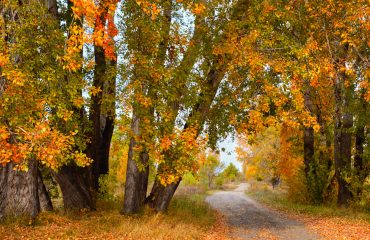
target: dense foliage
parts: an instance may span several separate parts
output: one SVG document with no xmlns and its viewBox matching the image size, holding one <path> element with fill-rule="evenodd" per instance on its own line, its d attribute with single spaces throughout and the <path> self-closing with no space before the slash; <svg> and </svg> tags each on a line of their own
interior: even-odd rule
<svg viewBox="0 0 370 240">
<path fill-rule="evenodd" d="M 365 202 L 369 200 L 369 104 L 370 100 L 369 67 L 370 6 L 367 0 L 338 1 L 270 0 L 244 0 L 232 1 L 210 0 L 126 0 L 75 0 L 17 1 L 0 1 L 0 189 L 0 216 L 27 214 L 33 217 L 41 210 L 53 208 L 42 178 L 53 179 L 61 188 L 65 209 L 95 209 L 97 197 L 124 184 L 123 214 L 139 213 L 145 204 L 157 211 L 165 211 L 184 176 L 207 176 L 209 187 L 221 176 L 231 180 L 238 178 L 238 171 L 232 164 L 220 172 L 218 156 L 206 153 L 208 148 L 215 150 L 219 141 L 231 134 L 236 134 L 239 140 L 238 158 L 245 163 L 245 173 L 260 180 L 268 179 L 276 184 L 282 180 L 306 190 L 308 201 L 319 203 L 335 200 L 340 206 L 347 206 L 352 202 Z M 149 197 L 147 192 L 150 179 L 153 184 Z"/>
</svg>

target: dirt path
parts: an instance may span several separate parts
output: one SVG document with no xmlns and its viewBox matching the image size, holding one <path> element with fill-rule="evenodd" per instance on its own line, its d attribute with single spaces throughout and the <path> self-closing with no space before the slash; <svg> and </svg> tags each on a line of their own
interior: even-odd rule
<svg viewBox="0 0 370 240">
<path fill-rule="evenodd" d="M 214 208 L 218 210 L 226 216 L 231 229 L 231 237 L 241 239 L 273 239 L 296 240 L 305 240 L 320 239 L 318 236 L 308 231 L 303 224 L 294 220 L 288 218 L 279 213 L 265 208 L 244 194 L 249 185 L 246 183 L 241 183 L 235 190 L 229 191 L 221 191 L 207 197 L 206 201 Z"/>
</svg>

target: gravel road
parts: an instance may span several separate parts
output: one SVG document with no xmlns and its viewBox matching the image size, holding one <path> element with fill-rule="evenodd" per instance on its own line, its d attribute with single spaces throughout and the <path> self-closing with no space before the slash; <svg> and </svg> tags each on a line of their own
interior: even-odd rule
<svg viewBox="0 0 370 240">
<path fill-rule="evenodd" d="M 259 204 L 257 202 L 245 195 L 245 192 L 248 188 L 248 183 L 241 183 L 237 188 L 231 191 L 219 191 L 206 198 L 206 202 L 226 216 L 228 222 L 231 230 L 229 235 L 234 239 L 273 239 L 296 240 L 308 240 L 319 239 L 319 237 L 307 230 L 303 224 L 295 220 L 286 217 L 279 213 L 266 208 Z"/>
</svg>

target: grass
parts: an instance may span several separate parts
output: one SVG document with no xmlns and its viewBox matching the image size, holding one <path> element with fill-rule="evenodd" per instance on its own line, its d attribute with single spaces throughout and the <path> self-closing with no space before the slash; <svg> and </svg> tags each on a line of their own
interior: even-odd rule
<svg viewBox="0 0 370 240">
<path fill-rule="evenodd" d="M 190 239 L 202 239 L 210 232 L 216 223 L 217 213 L 211 209 L 204 201 L 205 195 L 197 194 L 190 196 L 178 196 L 174 198 L 167 213 L 163 214 L 158 214 L 146 208 L 143 214 L 132 216 L 124 216 L 119 213 L 121 205 L 121 201 L 100 201 L 98 204 L 98 210 L 91 212 L 64 212 L 60 210 L 53 212 L 41 213 L 32 224 L 19 218 L 3 222 L 0 226 L 0 233 L 1 239 L 87 239 Z"/>
<path fill-rule="evenodd" d="M 285 211 L 289 213 L 308 214 L 313 216 L 322 217 L 339 217 L 357 220 L 363 220 L 370 223 L 370 210 L 362 208 L 339 208 L 334 205 L 320 205 L 304 204 L 295 202 L 289 199 L 285 191 L 281 189 L 277 190 L 272 190 L 271 187 L 265 185 L 261 183 L 255 183 L 251 189 L 246 193 L 249 196 L 266 205 L 276 209 Z"/>
</svg>

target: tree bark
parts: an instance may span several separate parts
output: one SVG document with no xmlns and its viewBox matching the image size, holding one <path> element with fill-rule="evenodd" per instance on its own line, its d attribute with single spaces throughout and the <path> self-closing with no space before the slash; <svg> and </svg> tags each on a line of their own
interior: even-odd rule
<svg viewBox="0 0 370 240">
<path fill-rule="evenodd" d="M 169 206 L 170 202 L 176 191 L 181 181 L 181 179 L 178 181 L 165 186 L 161 184 L 157 177 L 152 188 L 151 192 L 146 201 L 151 208 L 159 212 L 162 212 L 167 210 Z"/>
<path fill-rule="evenodd" d="M 355 168 L 358 173 L 361 173 L 364 167 L 363 164 L 363 158 L 362 156 L 364 151 L 365 135 L 365 130 L 364 126 L 358 126 L 356 130 L 356 134 L 355 147 L 356 153 L 354 159 L 354 166 Z"/>
<path fill-rule="evenodd" d="M 124 202 L 123 208 L 121 212 L 123 214 L 134 214 L 140 212 L 145 204 L 148 186 L 149 170 L 149 156 L 145 146 L 138 146 L 144 148 L 139 152 L 135 151 L 135 147 L 142 144 L 138 143 L 135 138 L 148 137 L 144 131 L 142 122 L 145 117 L 151 119 L 154 114 L 154 106 L 149 107 L 143 106 L 139 103 L 135 103 L 133 109 L 133 114 L 131 128 L 133 135 L 130 140 L 126 176 Z M 161 3 L 164 9 L 163 13 L 164 21 L 161 31 L 162 37 L 158 47 L 159 47 L 158 55 L 155 60 L 157 65 L 161 67 L 163 66 L 166 60 L 166 54 L 169 42 L 169 35 L 171 27 L 172 7 L 172 1 L 166 0 Z M 142 78 L 149 80 L 142 86 L 135 90 L 136 93 L 152 97 L 156 94 L 153 91 L 152 82 L 145 76 Z M 139 67 L 135 66 L 134 74 L 134 78 L 143 75 L 140 72 Z M 145 48 L 139 42 L 137 46 L 139 52 L 147 54 Z"/>
<path fill-rule="evenodd" d="M 101 153 L 99 168 L 100 168 L 100 174 L 107 174 L 109 171 L 109 157 L 110 147 L 114 129 L 115 115 L 115 111 L 116 105 L 115 107 L 116 93 L 116 72 L 117 64 L 116 60 L 108 60 L 109 72 L 109 77 L 105 80 L 104 85 L 103 101 L 104 103 L 102 107 L 101 122 L 102 136 L 100 153 Z"/>
<path fill-rule="evenodd" d="M 102 165 L 102 147 L 101 149 L 102 142 L 101 109 L 104 87 L 104 76 L 106 72 L 106 61 L 103 48 L 99 46 L 94 46 L 95 61 L 94 76 L 93 87 L 94 87 L 100 90 L 91 96 L 90 119 L 89 119 L 92 124 L 92 128 L 90 133 L 91 141 L 88 146 L 87 151 L 87 155 L 93 160 L 92 167 L 91 181 L 95 190 L 98 191 L 99 187 L 99 177 L 101 172 L 100 167 Z"/>
<path fill-rule="evenodd" d="M 306 127 L 304 130 L 304 156 L 305 172 L 306 178 L 308 181 L 310 172 L 311 167 L 314 162 L 314 131 L 312 127 Z"/>
<path fill-rule="evenodd" d="M 99 178 L 101 174 L 108 174 L 109 170 L 109 151 L 114 128 L 115 108 L 115 96 L 116 74 L 116 60 L 110 60 L 106 58 L 104 48 L 100 46 L 94 45 L 94 52 L 95 62 L 93 86 L 100 90 L 91 96 L 90 121 L 92 125 L 92 129 L 90 133 L 91 141 L 87 149 L 87 155 L 92 159 L 93 159 L 91 179 L 94 188 L 97 192 L 99 189 Z M 100 24 L 105 26 L 106 22 L 107 9 L 103 6 L 98 6 L 103 9 L 99 17 Z"/>
<path fill-rule="evenodd" d="M 53 174 L 60 187 L 62 192 L 63 197 L 64 209 L 84 209 L 95 210 L 95 197 L 92 192 L 89 183 L 89 169 L 79 167 L 74 164 L 67 165 L 69 166 L 64 166 L 56 173 Z"/>
<path fill-rule="evenodd" d="M 337 119 L 334 133 L 335 137 L 334 136 L 335 141 L 334 146 L 334 156 L 336 168 L 336 176 L 338 183 L 338 206 L 348 206 L 349 202 L 352 198 L 352 194 L 349 188 L 349 183 L 344 179 L 343 175 L 345 172 L 350 170 L 351 158 L 351 134 L 349 131 L 353 124 L 352 115 L 350 114 L 344 114 L 341 121 Z"/>
<path fill-rule="evenodd" d="M 57 19 L 58 17 L 58 13 L 57 0 L 44 0 L 46 8 L 48 9 L 48 11 L 53 17 Z"/>
<path fill-rule="evenodd" d="M 31 218 L 35 218 L 40 211 L 40 205 L 38 191 L 38 175 L 37 160 L 29 160 L 28 165 L 28 171 L 18 171 L 13 169 L 14 165 L 10 163 L 0 167 L 0 187 L 1 185 L 0 194 L 0 219 L 6 217 L 19 216 L 23 215 Z"/>
<path fill-rule="evenodd" d="M 314 136 L 314 129 L 311 127 L 305 127 L 304 130 L 304 158 L 305 172 L 306 180 L 309 181 L 310 176 L 309 176 L 311 168 L 314 162 L 314 143 L 315 145 Z M 304 105 L 311 115 L 311 116 L 315 114 L 314 110 L 314 106 L 311 97 L 311 90 L 308 81 L 305 85 L 306 89 L 304 93 Z"/>
<path fill-rule="evenodd" d="M 51 199 L 43 181 L 42 176 L 40 171 L 39 170 L 37 175 L 38 185 L 38 193 L 40 205 L 40 210 L 43 211 L 51 211 L 53 210 L 53 206 L 51 200 Z"/>
<path fill-rule="evenodd" d="M 359 105 L 357 108 L 357 112 L 356 116 L 357 120 L 356 124 L 355 141 L 355 150 L 354 163 L 355 173 L 356 173 L 358 177 L 360 182 L 363 182 L 365 180 L 366 176 L 365 166 L 363 156 L 364 151 L 364 147 L 366 140 L 365 129 L 366 121 L 368 113 L 366 112 L 368 103 L 364 100 L 365 97 L 363 92 L 359 97 L 358 102 L 359 100 Z M 360 189 L 358 194 L 360 194 L 361 190 Z"/>
<path fill-rule="evenodd" d="M 140 118 L 135 115 L 134 114 L 131 128 L 133 132 L 134 136 L 130 140 L 126 177 L 125 187 L 124 204 L 122 211 L 122 214 L 132 214 L 140 212 L 144 204 L 146 197 L 148 183 L 149 169 L 149 162 L 148 164 L 149 157 L 145 149 L 140 152 L 136 154 L 138 160 L 135 160 L 135 147 L 137 144 L 135 137 L 140 135 Z"/>
<path fill-rule="evenodd" d="M 349 173 L 351 165 L 351 139 L 352 135 L 350 130 L 353 126 L 353 115 L 349 111 L 349 103 L 350 99 L 349 90 L 344 88 L 343 84 L 346 77 L 344 73 L 339 75 L 336 80 L 335 87 L 335 116 L 334 139 L 334 155 L 335 173 L 336 179 L 338 183 L 338 193 L 337 202 L 338 206 L 348 206 L 352 198 L 352 194 L 349 187 L 349 183 L 344 178 L 343 174 Z"/>
</svg>

